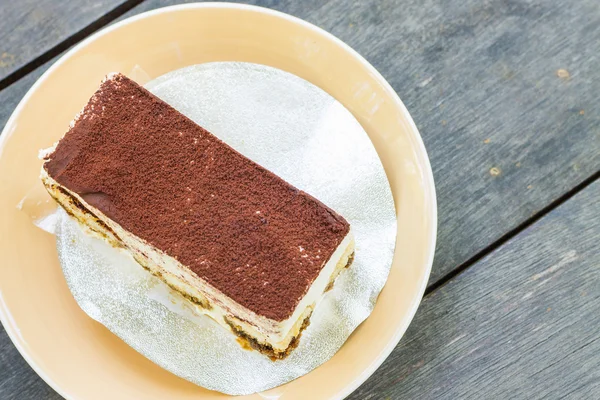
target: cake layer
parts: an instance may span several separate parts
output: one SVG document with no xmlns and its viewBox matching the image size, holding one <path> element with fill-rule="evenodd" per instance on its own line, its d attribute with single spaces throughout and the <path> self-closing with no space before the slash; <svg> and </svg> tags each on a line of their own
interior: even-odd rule
<svg viewBox="0 0 600 400">
<path fill-rule="evenodd" d="M 125 76 L 116 73 L 103 83 L 44 164 L 48 175 L 135 236 L 176 259 L 208 283 L 242 306 L 270 320 L 283 321 L 290 317 L 327 262 L 351 229 L 345 219 L 311 196 L 297 189 L 242 155 Z"/>
</svg>

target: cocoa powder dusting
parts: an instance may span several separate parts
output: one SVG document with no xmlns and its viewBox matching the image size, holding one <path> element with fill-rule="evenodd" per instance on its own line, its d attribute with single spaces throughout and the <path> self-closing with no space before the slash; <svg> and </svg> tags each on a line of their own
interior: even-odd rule
<svg viewBox="0 0 600 400">
<path fill-rule="evenodd" d="M 125 76 L 118 74 L 106 80 L 88 103 L 80 116 L 44 164 L 48 174 L 62 185 L 73 191 L 127 230 L 180 261 L 199 276 L 242 305 L 260 315 L 280 321 L 289 317 L 328 259 L 349 231 L 349 225 L 345 219 L 311 196 L 297 189 L 242 155 Z"/>
</svg>

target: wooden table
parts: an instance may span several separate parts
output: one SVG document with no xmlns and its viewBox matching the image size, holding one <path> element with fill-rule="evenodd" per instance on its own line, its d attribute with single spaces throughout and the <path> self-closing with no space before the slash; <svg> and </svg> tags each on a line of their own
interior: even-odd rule
<svg viewBox="0 0 600 400">
<path fill-rule="evenodd" d="M 413 116 L 425 142 L 433 166 L 439 202 L 438 249 L 425 299 L 408 331 L 385 364 L 349 398 L 356 399 L 514 399 L 600 399 L 600 135 L 600 2 L 596 0 L 561 1 L 557 0 L 328 0 L 256 0 L 249 3 L 270 7 L 303 18 L 333 33 L 366 57 L 395 88 Z M 104 26 L 131 15 L 181 1 L 131 0 L 27 0 L 0 4 L 0 120 L 2 126 L 29 87 L 68 48 Z M 60 399 L 29 367 L 0 328 L 0 399 Z"/>
</svg>

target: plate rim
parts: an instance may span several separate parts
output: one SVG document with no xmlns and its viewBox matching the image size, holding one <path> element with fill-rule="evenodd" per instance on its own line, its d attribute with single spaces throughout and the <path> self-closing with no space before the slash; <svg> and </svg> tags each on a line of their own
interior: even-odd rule
<svg viewBox="0 0 600 400">
<path fill-rule="evenodd" d="M 25 105 L 45 80 L 67 60 L 82 48 L 101 37 L 117 29 L 155 15 L 177 11 L 207 8 L 248 10 L 286 20 L 291 23 L 303 26 L 332 41 L 361 63 L 379 82 L 394 101 L 409 125 L 408 131 L 418 155 L 422 160 L 425 200 L 430 203 L 431 228 L 429 234 L 427 259 L 424 272 L 424 277 L 417 291 L 419 295 L 414 298 L 404 322 L 398 325 L 392 338 L 376 356 L 369 366 L 337 393 L 336 398 L 343 399 L 352 393 L 370 377 L 388 357 L 400 341 L 414 317 L 423 297 L 431 273 L 436 246 L 438 221 L 437 208 L 437 197 L 430 160 L 420 133 L 405 105 L 395 91 L 387 81 L 365 58 L 343 41 L 327 31 L 311 23 L 286 13 L 264 7 L 239 3 L 206 2 L 173 5 L 146 11 L 124 19 L 106 27 L 90 35 L 67 51 L 42 74 L 25 94 L 13 111 L 0 134 L 0 157 L 2 156 L 6 142 L 12 136 L 13 130 L 9 130 Z M 65 399 L 72 400 L 55 381 L 51 379 L 31 357 L 17 336 L 18 328 L 10 312 L 6 307 L 0 291 L 0 320 L 9 338 L 20 354 L 40 378 Z"/>
</svg>

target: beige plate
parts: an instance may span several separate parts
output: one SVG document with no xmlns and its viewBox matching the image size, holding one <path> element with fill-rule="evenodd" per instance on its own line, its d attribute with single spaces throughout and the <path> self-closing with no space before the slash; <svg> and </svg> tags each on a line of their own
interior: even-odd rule
<svg viewBox="0 0 600 400">
<path fill-rule="evenodd" d="M 413 317 L 423 294 L 430 271 L 435 247 L 436 225 L 436 202 L 432 173 L 423 143 L 409 114 L 391 87 L 371 65 L 341 41 L 312 25 L 284 14 L 260 8 L 231 4 L 206 3 L 164 8 L 125 20 L 92 36 L 67 53 L 43 75 L 22 100 L 7 124 L 0 138 L 0 301 L 0 316 L 4 327 L 23 356 L 42 378 L 67 399 L 186 399 L 223 398 L 228 396 L 200 388 L 160 368 L 139 354 L 78 308 L 67 287 L 56 255 L 55 238 L 32 225 L 31 214 L 39 213 L 39 202 L 51 206 L 38 180 L 40 161 L 36 158 L 39 149 L 47 147 L 62 136 L 70 121 L 91 95 L 104 75 L 112 71 L 131 73 L 138 64 L 151 78 L 188 65 L 214 61 L 243 61 L 266 64 L 296 74 L 327 91 L 350 110 L 369 134 L 382 160 L 392 188 L 398 215 L 398 231 L 396 251 L 388 281 L 371 316 L 361 325 L 332 359 L 312 372 L 268 393 L 285 400 L 339 398 L 346 396 L 368 378 L 394 348 Z M 18 211 L 17 205 L 27 194 L 29 200 Z M 246 398 L 261 399 L 259 394 Z"/>
</svg>

